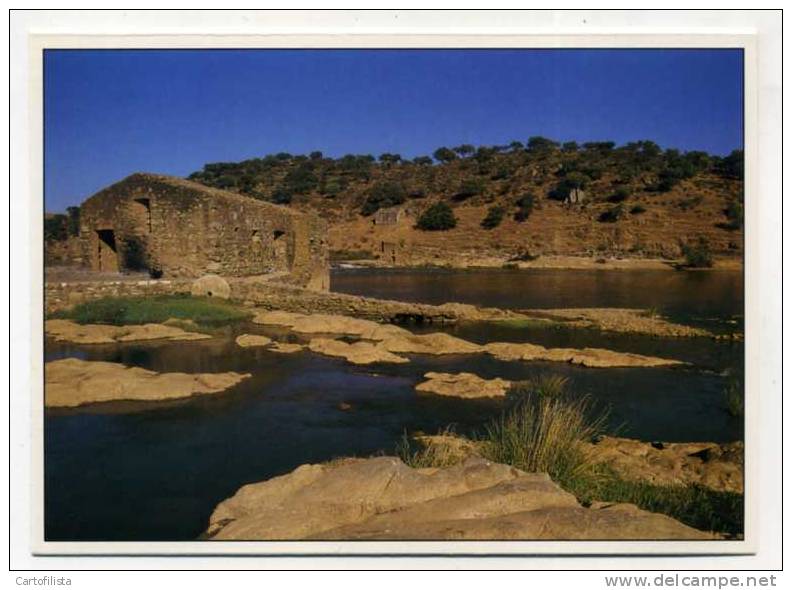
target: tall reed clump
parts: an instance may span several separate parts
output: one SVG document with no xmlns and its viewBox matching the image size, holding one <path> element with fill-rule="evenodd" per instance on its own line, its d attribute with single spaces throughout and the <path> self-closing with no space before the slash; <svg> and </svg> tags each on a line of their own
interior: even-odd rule
<svg viewBox="0 0 792 590">
<path fill-rule="evenodd" d="M 594 415 L 592 406 L 587 397 L 573 399 L 565 394 L 566 379 L 557 377 L 540 377 L 520 384 L 522 395 L 498 418 L 486 426 L 480 442 L 482 455 L 494 461 L 511 465 L 527 472 L 545 472 L 562 485 L 567 481 L 594 475 L 593 467 L 584 450 L 583 443 L 589 442 L 603 432 L 606 418 L 604 414 Z"/>
</svg>

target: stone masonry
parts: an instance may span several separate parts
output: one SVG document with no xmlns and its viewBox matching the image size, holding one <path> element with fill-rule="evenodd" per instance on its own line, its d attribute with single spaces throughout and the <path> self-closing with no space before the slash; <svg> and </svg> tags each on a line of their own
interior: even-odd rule
<svg viewBox="0 0 792 590">
<path fill-rule="evenodd" d="M 101 272 L 149 271 L 154 278 L 198 277 L 208 273 L 231 277 L 267 275 L 279 275 L 282 282 L 317 290 L 327 290 L 329 286 L 328 252 L 325 222 L 316 216 L 178 178 L 160 175 L 136 173 L 110 186 L 85 201 L 81 206 L 79 244 L 82 266 Z"/>
</svg>

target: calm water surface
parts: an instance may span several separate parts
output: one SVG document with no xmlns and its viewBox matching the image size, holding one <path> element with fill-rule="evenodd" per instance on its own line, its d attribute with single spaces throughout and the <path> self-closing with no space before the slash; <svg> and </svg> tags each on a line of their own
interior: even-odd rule
<svg viewBox="0 0 792 590">
<path fill-rule="evenodd" d="M 693 366 L 673 369 L 587 369 L 559 363 L 509 363 L 478 355 L 431 357 L 415 355 L 407 365 L 360 367 L 309 353 L 283 355 L 235 346 L 234 332 L 254 332 L 284 338 L 284 332 L 251 325 L 237 327 L 229 335 L 204 342 L 79 346 L 47 342 L 47 360 L 70 357 L 119 362 L 160 371 L 210 372 L 231 371 L 251 372 L 254 376 L 223 394 L 161 404 L 101 404 L 80 409 L 47 411 L 45 421 L 46 537 L 52 540 L 192 540 L 204 530 L 213 507 L 243 485 L 288 472 L 303 463 L 324 461 L 339 456 L 391 453 L 404 431 L 434 432 L 452 423 L 462 433 L 473 432 L 502 409 L 501 402 L 448 399 L 416 394 L 414 387 L 425 371 L 470 371 L 486 377 L 524 378 L 539 372 L 562 373 L 570 378 L 575 391 L 587 394 L 609 412 L 612 431 L 646 440 L 734 440 L 742 437 L 742 423 L 722 410 L 723 372 L 741 364 L 743 345 L 702 339 L 674 340 L 605 335 L 585 330 L 542 329 L 470 324 L 449 329 L 452 333 L 474 341 L 530 341 L 552 346 L 598 346 L 686 360 Z M 333 289 L 387 297 L 429 301 L 454 300 L 513 307 L 603 306 L 605 292 L 612 305 L 640 307 L 649 302 L 682 315 L 710 317 L 722 322 L 741 312 L 741 276 L 706 273 L 663 273 L 653 290 L 643 273 L 610 272 L 606 278 L 580 273 L 577 298 L 567 292 L 563 301 L 553 300 L 546 291 L 574 289 L 575 282 L 558 276 L 544 282 L 512 272 L 488 272 L 472 283 L 480 301 L 458 295 L 471 274 L 370 272 L 335 273 Z M 506 283 L 519 286 L 521 294 L 498 294 Z M 631 295 L 626 275 L 636 274 L 637 287 Z M 407 283 L 419 291 L 403 292 Z"/>
</svg>

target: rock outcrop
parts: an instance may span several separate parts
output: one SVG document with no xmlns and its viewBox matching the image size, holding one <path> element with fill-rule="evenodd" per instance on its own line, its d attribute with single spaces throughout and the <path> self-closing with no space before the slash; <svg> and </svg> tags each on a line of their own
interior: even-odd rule
<svg viewBox="0 0 792 590">
<path fill-rule="evenodd" d="M 712 443 L 651 443 L 625 438 L 605 437 L 595 444 L 586 444 L 586 451 L 594 462 L 605 464 L 610 467 L 621 477 L 628 480 L 641 481 L 659 485 L 684 485 L 697 484 L 718 491 L 743 493 L 744 446 L 742 442 L 722 444 Z"/>
<path fill-rule="evenodd" d="M 242 347 L 263 347 L 268 346 L 273 343 L 272 339 L 266 336 L 253 334 L 244 334 L 237 336 L 235 340 L 236 344 Z"/>
<path fill-rule="evenodd" d="M 389 352 L 378 345 L 363 341 L 351 343 L 327 338 L 316 338 L 311 340 L 308 346 L 310 351 L 325 355 L 344 358 L 351 363 L 362 365 L 376 363 L 407 363 L 409 360 Z"/>
<path fill-rule="evenodd" d="M 392 337 L 382 340 L 380 345 L 385 349 L 394 353 L 404 353 L 437 355 L 454 354 L 472 354 L 482 352 L 482 347 L 478 345 L 442 332 L 418 335 L 409 333 Z"/>
<path fill-rule="evenodd" d="M 234 372 L 189 374 L 185 373 L 159 373 L 141 368 L 110 362 L 88 361 L 72 358 L 45 363 L 45 406 L 50 407 L 74 407 L 91 403 L 114 401 L 156 401 L 183 398 L 201 394 L 211 394 L 224 391 L 251 376 Z"/>
<path fill-rule="evenodd" d="M 483 346 L 484 351 L 500 360 L 509 361 L 519 360 L 528 361 L 540 360 L 572 363 L 587 367 L 653 367 L 679 365 L 685 363 L 675 360 L 596 348 L 573 349 L 569 348 L 546 348 L 542 346 L 528 343 L 489 343 Z"/>
<path fill-rule="evenodd" d="M 582 507 L 573 496 L 553 483 L 546 474 L 529 474 L 508 466 L 474 458 L 449 468 L 413 469 L 392 456 L 347 461 L 333 464 L 305 465 L 286 475 L 241 487 L 234 496 L 220 503 L 211 516 L 205 537 L 215 540 L 272 540 L 317 539 L 355 540 L 377 539 L 446 540 L 459 539 L 500 540 L 541 540 L 596 539 L 601 540 L 672 539 L 687 540 L 714 539 L 713 535 L 693 529 L 666 516 L 643 511 L 632 505 L 599 503 L 589 508 Z"/>
<path fill-rule="evenodd" d="M 662 337 L 713 337 L 710 331 L 701 328 L 675 323 L 647 310 L 623 308 L 572 308 L 565 309 L 529 310 L 524 313 L 538 318 L 564 322 L 566 325 L 585 328 L 592 328 L 612 332 L 643 334 Z"/>
<path fill-rule="evenodd" d="M 306 347 L 302 344 L 281 342 L 275 342 L 267 349 L 271 352 L 286 354 L 291 354 L 303 351 Z"/>
<path fill-rule="evenodd" d="M 82 325 L 69 320 L 57 319 L 45 320 L 45 333 L 57 341 L 63 341 L 81 344 L 108 344 L 112 343 L 154 340 L 202 340 L 212 338 L 207 334 L 186 331 L 179 327 L 160 324 L 150 324 L 119 326 L 96 324 L 88 324 Z"/>
<path fill-rule="evenodd" d="M 429 372 L 423 376 L 428 380 L 415 386 L 416 391 L 431 393 L 438 395 L 465 398 L 479 398 L 504 397 L 512 382 L 498 378 L 488 380 L 471 373 L 466 372 L 454 374 L 449 373 Z"/>
<path fill-rule="evenodd" d="M 508 361 L 521 360 L 526 361 L 541 360 L 567 362 L 589 367 L 650 367 L 683 364 L 679 361 L 594 348 L 574 349 L 559 348 L 551 349 L 528 343 L 492 343 L 481 345 L 440 332 L 425 334 L 415 334 L 398 326 L 339 315 L 315 314 L 304 314 L 280 311 L 269 311 L 256 314 L 253 321 L 259 324 L 283 326 L 302 334 L 323 334 L 356 337 L 366 341 L 376 342 L 378 349 L 396 354 L 413 354 L 432 355 L 488 353 L 500 360 Z M 316 346 L 344 353 L 332 356 L 345 356 L 348 347 L 329 344 L 323 340 Z M 371 346 L 361 344 L 358 348 L 370 355 L 374 353 Z M 456 303 L 452 309 L 457 309 Z"/>
</svg>

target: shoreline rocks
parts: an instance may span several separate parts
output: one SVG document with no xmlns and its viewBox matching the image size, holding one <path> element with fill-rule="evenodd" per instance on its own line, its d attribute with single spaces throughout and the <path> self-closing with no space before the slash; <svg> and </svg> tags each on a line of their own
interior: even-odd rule
<svg viewBox="0 0 792 590">
<path fill-rule="evenodd" d="M 237 336 L 235 340 L 236 344 L 242 347 L 265 347 L 271 345 L 273 341 L 272 339 L 266 336 L 253 334 L 244 334 Z"/>
<path fill-rule="evenodd" d="M 415 386 L 416 391 L 431 393 L 438 395 L 470 399 L 477 398 L 487 398 L 504 397 L 511 385 L 510 381 L 498 378 L 488 380 L 471 373 L 464 372 L 455 374 L 450 373 L 428 372 L 423 377 L 428 380 Z"/>
<path fill-rule="evenodd" d="M 233 372 L 188 374 L 184 373 L 159 373 L 138 367 L 132 367 L 117 363 L 68 358 L 45 363 L 45 407 L 76 407 L 84 404 L 115 401 L 157 401 L 191 397 L 195 395 L 219 393 L 230 388 L 252 375 Z"/>
<path fill-rule="evenodd" d="M 393 456 L 366 459 L 350 459 L 329 464 L 304 465 L 285 475 L 243 486 L 231 497 L 218 504 L 211 516 L 204 537 L 211 540 L 384 539 L 422 539 L 426 540 L 485 539 L 563 540 L 572 539 L 624 540 L 647 539 L 715 539 L 714 535 L 691 528 L 667 516 L 643 511 L 632 505 L 598 503 L 589 508 L 582 507 L 573 495 L 563 490 L 542 473 L 526 473 L 509 466 L 474 457 L 448 468 L 412 469 Z"/>
<path fill-rule="evenodd" d="M 624 308 L 568 308 L 564 309 L 551 309 L 523 310 L 525 314 L 532 317 L 559 322 L 566 326 L 585 328 L 592 328 L 609 332 L 643 334 L 652 336 L 676 338 L 701 337 L 714 337 L 713 333 L 706 329 L 675 323 L 647 310 Z"/>
<path fill-rule="evenodd" d="M 99 324 L 88 324 L 82 325 L 70 320 L 58 319 L 45 320 L 45 334 L 60 342 L 70 342 L 78 344 L 105 344 L 153 340 L 189 341 L 211 339 L 211 335 L 195 332 L 190 332 L 176 326 L 152 323 L 148 324 L 119 326 Z"/>
<path fill-rule="evenodd" d="M 360 341 L 351 344 L 343 341 L 325 338 L 314 338 L 310 342 L 307 348 L 313 352 L 329 356 L 340 357 L 354 364 L 363 365 L 375 363 L 409 363 L 408 359 L 394 354 L 372 343 Z"/>
<path fill-rule="evenodd" d="M 683 485 L 698 484 L 716 491 L 743 493 L 744 447 L 743 442 L 723 443 L 652 443 L 623 438 L 606 436 L 595 444 L 588 444 L 585 449 L 592 461 L 609 466 L 623 479 L 644 481 L 658 485 Z"/>
</svg>

